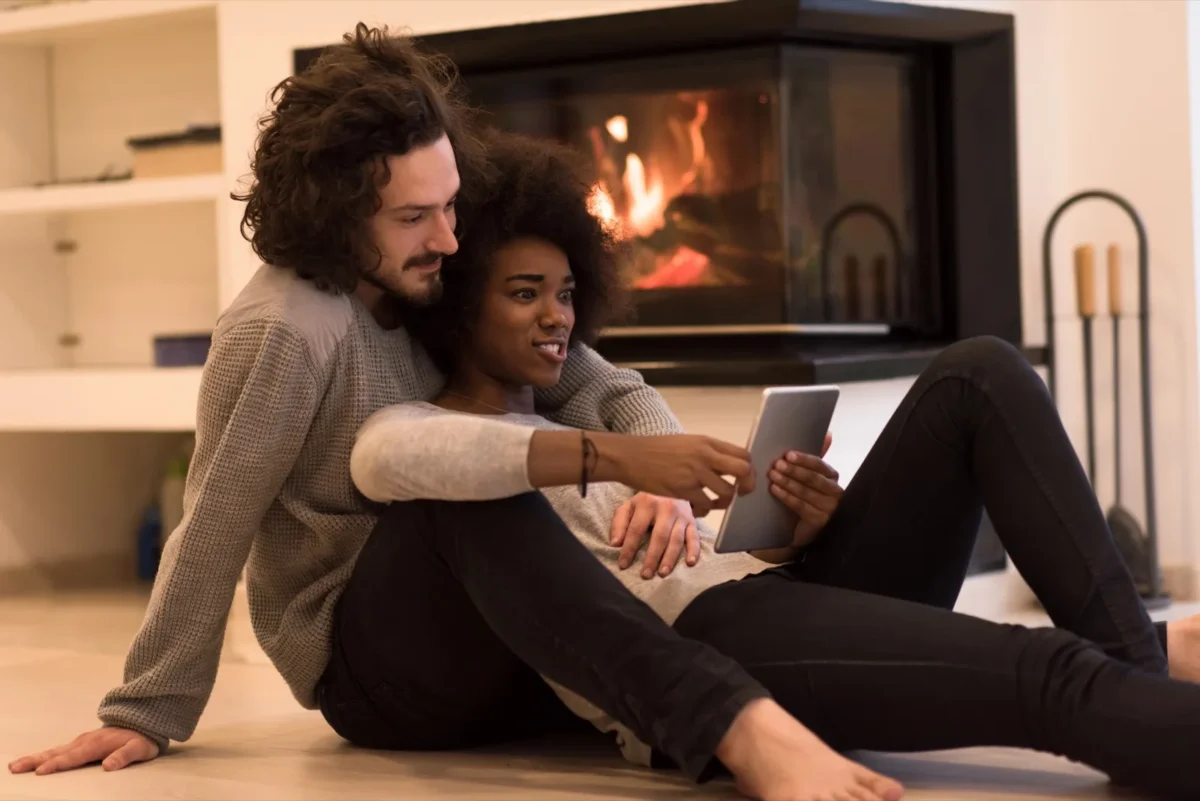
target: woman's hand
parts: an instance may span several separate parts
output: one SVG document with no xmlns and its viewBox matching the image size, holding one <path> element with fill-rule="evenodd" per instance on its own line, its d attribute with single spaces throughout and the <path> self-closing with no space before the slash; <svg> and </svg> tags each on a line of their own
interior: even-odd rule
<svg viewBox="0 0 1200 801">
<path fill-rule="evenodd" d="M 776 462 L 768 472 L 771 493 L 801 518 L 796 526 L 793 548 L 803 547 L 811 543 L 828 522 L 840 503 L 843 491 L 838 482 L 838 472 L 822 460 L 832 444 L 832 435 L 827 433 L 820 457 L 814 455 L 790 452 Z"/>
<path fill-rule="evenodd" d="M 596 448 L 597 462 L 594 480 L 617 481 L 642 492 L 689 501 L 696 516 L 703 517 L 715 508 L 726 509 L 736 495 L 753 491 L 755 480 L 749 452 L 744 448 L 709 437 L 694 435 L 639 436 L 599 433 L 592 435 Z"/>
<path fill-rule="evenodd" d="M 649 531 L 650 539 L 642 570 L 642 577 L 650 580 L 656 573 L 665 577 L 671 573 L 686 550 L 686 562 L 689 567 L 695 565 L 699 558 L 700 550 L 694 515 L 689 502 L 643 493 L 637 494 L 619 507 L 613 519 L 610 542 L 615 547 L 621 548 L 617 565 L 623 570 L 631 566 Z"/>
</svg>

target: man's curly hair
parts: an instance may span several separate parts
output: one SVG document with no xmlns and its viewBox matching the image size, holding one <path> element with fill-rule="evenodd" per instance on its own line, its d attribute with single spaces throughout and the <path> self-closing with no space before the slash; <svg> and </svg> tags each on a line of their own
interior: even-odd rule
<svg viewBox="0 0 1200 801">
<path fill-rule="evenodd" d="M 260 132 L 252 161 L 253 183 L 247 192 L 231 196 L 247 203 L 240 230 L 265 263 L 291 269 L 327 292 L 352 292 L 363 273 L 377 269 L 382 256 L 367 238 L 367 221 L 379 210 L 379 190 L 390 178 L 385 157 L 404 154 L 448 136 L 454 148 L 465 196 L 475 181 L 486 177 L 486 167 L 473 132 L 474 121 L 453 64 L 447 58 L 420 50 L 411 38 L 361 24 L 338 45 L 329 48 L 308 69 L 279 83 L 271 93 L 272 109 L 259 120 Z"/>
<path fill-rule="evenodd" d="M 445 260 L 442 272 L 443 294 L 440 302 L 429 308 L 416 311 L 408 326 L 443 371 L 450 373 L 476 322 L 495 252 L 502 246 L 517 239 L 538 238 L 556 246 L 564 252 L 576 282 L 574 294 L 575 323 L 569 345 L 593 344 L 602 327 L 623 314 L 628 306 L 619 271 L 627 250 L 611 229 L 588 210 L 593 170 L 575 151 L 553 142 L 490 129 L 481 136 L 492 170 L 487 192 L 459 207 L 468 228 L 457 253 Z"/>
</svg>

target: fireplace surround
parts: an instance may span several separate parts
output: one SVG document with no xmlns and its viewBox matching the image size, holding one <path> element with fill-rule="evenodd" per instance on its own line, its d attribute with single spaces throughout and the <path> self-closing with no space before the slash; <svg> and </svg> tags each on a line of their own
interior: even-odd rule
<svg viewBox="0 0 1200 801">
<path fill-rule="evenodd" d="M 915 374 L 943 345 L 985 333 L 1021 345 L 1018 247 L 1013 22 L 1009 15 L 861 0 L 739 0 L 664 9 L 450 32 L 422 37 L 423 46 L 449 55 L 458 66 L 473 102 L 487 111 L 492 125 L 571 143 L 591 158 L 596 172 L 592 207 L 634 245 L 626 276 L 636 314 L 605 331 L 598 347 L 610 360 L 639 368 L 657 384 L 756 384 L 854 380 Z M 294 68 L 302 71 L 324 48 L 296 50 Z"/>
</svg>

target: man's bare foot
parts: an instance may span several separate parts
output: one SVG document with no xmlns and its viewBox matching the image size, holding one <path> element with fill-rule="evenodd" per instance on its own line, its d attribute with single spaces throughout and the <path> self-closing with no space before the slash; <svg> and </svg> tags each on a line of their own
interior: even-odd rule
<svg viewBox="0 0 1200 801">
<path fill-rule="evenodd" d="M 1186 618 L 1168 622 L 1167 627 L 1167 647 L 1170 677 L 1175 679 L 1200 683 L 1200 615 L 1194 615 Z"/>
<path fill-rule="evenodd" d="M 747 796 L 765 801 L 899 801 L 903 794 L 902 785 L 839 755 L 771 699 L 760 699 L 746 706 L 738 716 L 718 746 L 717 756 L 734 775 L 739 790 Z"/>
</svg>

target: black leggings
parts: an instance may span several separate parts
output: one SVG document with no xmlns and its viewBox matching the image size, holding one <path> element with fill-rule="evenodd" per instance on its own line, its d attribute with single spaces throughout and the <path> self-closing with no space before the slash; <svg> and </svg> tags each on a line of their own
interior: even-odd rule
<svg viewBox="0 0 1200 801">
<path fill-rule="evenodd" d="M 1042 382 L 1014 349 L 994 339 L 977 339 L 950 346 L 918 379 L 848 488 L 837 515 L 800 562 L 759 576 L 709 589 L 687 608 L 672 631 L 622 587 L 568 532 L 539 494 L 482 504 L 394 503 L 364 548 L 338 608 L 333 657 L 322 685 L 322 709 L 333 727 L 353 743 L 385 748 L 453 748 L 502 741 L 561 725 L 562 711 L 533 669 L 580 693 L 621 721 L 696 779 L 705 774 L 717 743 L 742 705 L 769 693 L 836 748 L 905 751 L 985 745 L 1023 746 L 1067 755 L 1141 788 L 1195 796 L 1200 790 L 1200 775 L 1192 767 L 1193 744 L 1200 743 L 1200 687 L 1168 680 L 1161 634 L 1149 621 Z M 960 589 L 984 504 L 1016 565 L 1040 597 L 1059 630 L 999 625 L 949 611 Z"/>
<path fill-rule="evenodd" d="M 1115 548 L 1099 507 L 1041 380 L 1015 350 L 993 339 L 963 342 L 945 351 L 915 383 L 851 482 L 833 519 L 799 561 L 766 574 L 709 589 L 687 608 L 674 627 L 685 636 L 711 644 L 746 668 L 784 706 L 835 748 L 910 751 L 988 745 L 1026 747 L 1068 756 L 1136 784 L 1177 791 L 1200 789 L 1193 761 L 1200 742 L 1200 687 L 1165 680 L 1166 654 Z M 1005 547 L 1058 628 L 1032 629 L 1002 625 L 951 612 L 965 576 L 984 505 Z"/>
</svg>

